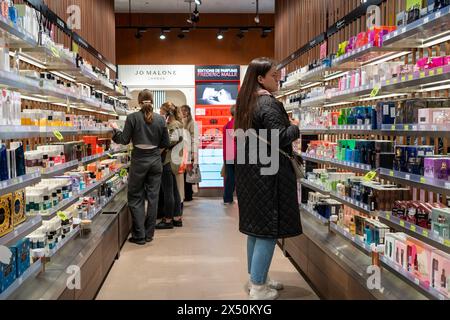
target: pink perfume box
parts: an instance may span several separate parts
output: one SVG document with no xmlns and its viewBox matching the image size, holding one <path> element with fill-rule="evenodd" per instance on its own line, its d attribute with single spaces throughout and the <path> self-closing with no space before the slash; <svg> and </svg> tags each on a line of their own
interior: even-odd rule
<svg viewBox="0 0 450 320">
<path fill-rule="evenodd" d="M 442 112 L 446 113 L 450 115 L 450 108 L 429 108 L 425 109 L 419 109 L 418 112 L 419 124 L 432 124 L 436 123 L 437 118 L 442 114 Z"/>
<path fill-rule="evenodd" d="M 396 235 L 395 233 L 395 245 L 394 258 L 394 262 L 401 267 L 406 271 L 407 271 L 407 250 L 406 235 L 397 233 Z"/>
<path fill-rule="evenodd" d="M 450 298 L 450 255 L 438 250 L 434 250 L 431 255 L 431 268 L 429 278 L 430 285 L 446 296 Z"/>
<path fill-rule="evenodd" d="M 444 180 L 448 180 L 448 176 L 450 165 L 450 158 L 438 157 L 440 158 L 425 158 L 424 163 L 424 173 L 425 177 Z"/>
<path fill-rule="evenodd" d="M 431 255 L 434 250 L 433 248 L 416 239 L 412 238 L 408 238 L 407 243 L 407 253 L 408 267 L 408 271 L 419 279 L 427 288 L 430 284 L 429 277 L 430 279 L 431 261 Z"/>
</svg>

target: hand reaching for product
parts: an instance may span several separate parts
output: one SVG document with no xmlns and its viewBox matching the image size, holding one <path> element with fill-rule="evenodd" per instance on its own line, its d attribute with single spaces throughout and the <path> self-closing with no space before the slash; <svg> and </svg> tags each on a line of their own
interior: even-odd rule
<svg viewBox="0 0 450 320">
<path fill-rule="evenodd" d="M 116 122 L 109 122 L 109 126 L 113 129 L 119 129 L 119 128 Z"/>
<path fill-rule="evenodd" d="M 300 123 L 298 119 L 290 119 L 291 125 L 298 126 L 299 126 Z"/>
</svg>

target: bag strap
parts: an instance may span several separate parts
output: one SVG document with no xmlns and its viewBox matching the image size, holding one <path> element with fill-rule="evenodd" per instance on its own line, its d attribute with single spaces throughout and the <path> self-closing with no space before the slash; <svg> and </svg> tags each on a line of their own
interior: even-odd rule
<svg viewBox="0 0 450 320">
<path fill-rule="evenodd" d="M 268 145 L 271 145 L 271 143 L 266 140 L 259 135 L 260 134 L 255 134 L 252 129 L 251 133 L 254 135 L 260 140 Z M 292 159 L 293 157 L 294 156 L 290 155 L 284 151 L 279 148 L 276 150 L 281 154 L 288 158 L 288 159 Z"/>
</svg>

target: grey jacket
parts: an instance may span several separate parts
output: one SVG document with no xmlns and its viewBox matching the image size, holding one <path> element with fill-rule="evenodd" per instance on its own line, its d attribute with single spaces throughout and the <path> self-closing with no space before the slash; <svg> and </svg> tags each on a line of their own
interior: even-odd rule
<svg viewBox="0 0 450 320">
<path fill-rule="evenodd" d="M 139 111 L 128 116 L 126 120 L 124 130 L 122 131 L 118 130 L 114 130 L 113 141 L 118 144 L 127 145 L 132 141 L 133 145 L 152 145 L 162 149 L 168 148 L 170 145 L 168 130 L 164 118 L 158 114 L 154 113 L 152 123 L 148 124 L 145 122 L 144 113 Z"/>
</svg>

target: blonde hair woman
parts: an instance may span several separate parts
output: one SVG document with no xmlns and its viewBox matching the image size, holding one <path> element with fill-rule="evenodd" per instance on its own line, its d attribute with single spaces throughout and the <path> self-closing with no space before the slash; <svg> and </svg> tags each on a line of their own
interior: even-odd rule
<svg viewBox="0 0 450 320">
<path fill-rule="evenodd" d="M 162 210 L 164 217 L 160 223 L 156 227 L 156 229 L 172 229 L 175 227 L 182 227 L 182 205 L 181 190 L 184 194 L 184 184 L 181 184 L 182 190 L 179 187 L 179 180 L 178 176 L 184 176 L 179 173 L 182 164 L 183 152 L 183 128 L 181 112 L 177 106 L 170 102 L 166 102 L 161 106 L 160 113 L 166 120 L 170 143 L 169 147 L 163 152 L 163 163 L 162 186 L 164 205 Z"/>
<path fill-rule="evenodd" d="M 153 113 L 153 95 L 149 90 L 145 90 L 139 93 L 138 100 L 141 110 L 132 114 L 127 117 L 123 131 L 119 130 L 117 124 L 113 123 L 110 125 L 114 130 L 113 141 L 119 144 L 126 145 L 133 143 L 134 147 L 132 155 L 129 177 L 128 196 L 128 205 L 130 209 L 132 217 L 132 236 L 129 241 L 138 245 L 142 245 L 153 240 L 158 208 L 157 209 L 162 173 L 162 165 L 160 153 L 160 149 L 164 149 L 169 147 L 169 136 L 165 120 L 162 116 Z M 148 201 L 147 215 L 145 212 L 145 200 Z"/>
</svg>

